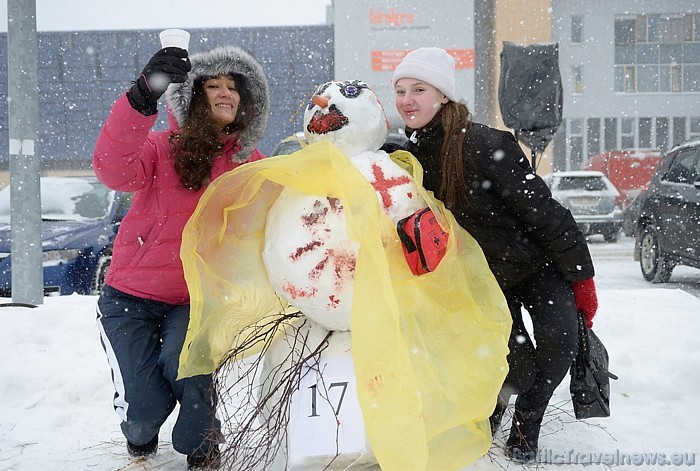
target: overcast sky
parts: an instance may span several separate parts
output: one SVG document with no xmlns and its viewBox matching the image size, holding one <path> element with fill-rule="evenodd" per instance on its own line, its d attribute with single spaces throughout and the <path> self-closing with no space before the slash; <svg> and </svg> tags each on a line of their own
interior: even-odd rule
<svg viewBox="0 0 700 471">
<path fill-rule="evenodd" d="M 147 29 L 177 27 L 182 28 L 296 25 L 325 23 L 326 17 L 326 8 L 332 0 L 35 0 L 38 31 L 71 31 L 129 29 Z M 7 32 L 8 20 L 8 4 L 24 5 L 25 0 L 2 0 L 0 4 L 0 32 Z"/>
</svg>

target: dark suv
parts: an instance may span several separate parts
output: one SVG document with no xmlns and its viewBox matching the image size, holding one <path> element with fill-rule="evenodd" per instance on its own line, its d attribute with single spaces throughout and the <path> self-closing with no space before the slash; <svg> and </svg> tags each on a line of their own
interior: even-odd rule
<svg viewBox="0 0 700 471">
<path fill-rule="evenodd" d="M 639 217 L 637 221 L 637 234 L 634 256 L 640 263 L 642 274 L 646 280 L 655 283 L 663 283 L 669 280 L 673 269 L 677 264 L 700 268 L 700 138 L 677 146 L 666 153 L 653 176 L 648 189 L 639 196 Z"/>
</svg>

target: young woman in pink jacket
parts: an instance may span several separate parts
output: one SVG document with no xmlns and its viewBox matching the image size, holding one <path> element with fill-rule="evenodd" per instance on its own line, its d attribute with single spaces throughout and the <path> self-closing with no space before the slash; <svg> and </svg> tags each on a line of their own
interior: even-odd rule
<svg viewBox="0 0 700 471">
<path fill-rule="evenodd" d="M 189 320 L 189 295 L 179 254 L 183 229 L 208 184 L 222 174 L 244 163 L 264 157 L 255 147 L 264 132 L 269 112 L 269 89 L 262 68 L 254 58 L 240 48 L 228 46 L 189 56 L 187 50 L 171 47 L 162 49 L 153 56 L 131 88 L 116 101 L 97 140 L 93 161 L 94 172 L 111 189 L 133 193 L 133 204 L 122 222 L 114 244 L 112 260 L 97 307 L 98 325 L 115 386 L 114 407 L 121 420 L 121 429 L 127 440 L 127 450 L 132 457 L 147 456 L 157 452 L 159 429 L 179 403 L 180 409 L 172 434 L 172 444 L 176 451 L 186 455 L 189 470 L 214 466 L 219 460 L 220 423 L 216 418 L 211 375 L 205 375 L 177 380 L 178 363 Z M 158 99 L 165 93 L 171 129 L 165 131 L 150 131 L 156 120 Z"/>
</svg>

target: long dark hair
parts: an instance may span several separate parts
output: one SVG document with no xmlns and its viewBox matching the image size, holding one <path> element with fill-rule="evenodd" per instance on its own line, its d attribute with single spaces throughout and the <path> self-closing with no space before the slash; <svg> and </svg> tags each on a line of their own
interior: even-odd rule
<svg viewBox="0 0 700 471">
<path fill-rule="evenodd" d="M 215 122 L 204 89 L 204 82 L 213 77 L 206 77 L 195 80 L 193 86 L 191 103 L 185 121 L 181 123 L 179 133 L 172 133 L 169 138 L 174 157 L 175 170 L 183 187 L 197 191 L 209 183 L 214 159 L 220 155 L 225 145 L 221 135 L 241 134 L 249 127 L 253 117 L 253 106 L 252 99 L 245 77 L 236 73 L 231 76 L 236 84 L 236 88 L 241 97 L 235 120 L 224 127 L 223 132 Z"/>
<path fill-rule="evenodd" d="M 441 108 L 441 119 L 444 132 L 444 138 L 440 153 L 440 161 L 442 172 L 442 179 L 438 191 L 438 196 L 444 203 L 448 209 L 452 210 L 468 203 L 468 188 L 465 178 L 465 160 L 463 155 L 464 141 L 467 134 L 471 132 L 472 123 L 471 116 L 466 103 L 450 101 Z"/>
</svg>

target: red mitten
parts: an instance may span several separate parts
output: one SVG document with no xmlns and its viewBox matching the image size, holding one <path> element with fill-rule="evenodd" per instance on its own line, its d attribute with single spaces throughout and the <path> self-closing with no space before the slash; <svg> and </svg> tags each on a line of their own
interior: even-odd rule
<svg viewBox="0 0 700 471">
<path fill-rule="evenodd" d="M 597 311 L 598 305 L 597 295 L 593 278 L 591 278 L 586 280 L 577 282 L 572 282 L 572 286 L 575 299 L 576 309 L 584 314 L 588 327 L 592 329 L 593 319 Z"/>
</svg>

